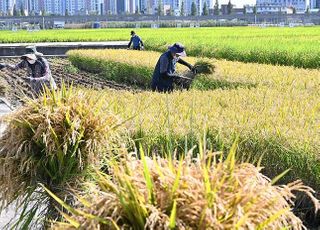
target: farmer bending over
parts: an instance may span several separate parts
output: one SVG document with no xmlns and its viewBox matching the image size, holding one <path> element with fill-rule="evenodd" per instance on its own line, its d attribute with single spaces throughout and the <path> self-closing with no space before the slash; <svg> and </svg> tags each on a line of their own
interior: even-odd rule
<svg viewBox="0 0 320 230">
<path fill-rule="evenodd" d="M 195 68 L 190 64 L 180 58 L 186 56 L 185 49 L 183 45 L 179 43 L 175 43 L 174 45 L 170 46 L 166 52 L 161 55 L 155 67 L 152 80 L 152 84 L 151 86 L 153 91 L 164 92 L 169 92 L 173 91 L 173 82 L 181 77 L 175 73 L 176 67 L 177 62 L 188 67 L 191 71 L 195 71 Z"/>
<path fill-rule="evenodd" d="M 136 34 L 134 31 L 131 31 L 131 37 L 130 41 L 128 45 L 128 50 L 130 47 L 132 43 L 133 45 L 133 49 L 136 50 L 143 50 L 144 48 L 143 42 L 139 36 L 137 35 Z"/>
<path fill-rule="evenodd" d="M 0 69 L 1 69 L 6 67 L 13 71 L 24 68 L 27 68 L 28 74 L 27 78 L 30 82 L 31 87 L 34 93 L 38 95 L 44 90 L 44 86 L 46 86 L 50 89 L 57 89 L 56 84 L 52 76 L 48 61 L 44 58 L 42 53 L 37 52 L 35 47 L 30 47 L 26 47 L 26 54 L 21 56 L 22 61 L 15 65 L 0 63 Z"/>
</svg>

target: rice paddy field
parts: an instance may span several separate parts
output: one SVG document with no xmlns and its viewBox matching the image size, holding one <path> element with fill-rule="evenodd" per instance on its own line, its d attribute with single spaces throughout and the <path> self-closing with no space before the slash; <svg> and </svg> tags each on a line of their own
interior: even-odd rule
<svg viewBox="0 0 320 230">
<path fill-rule="evenodd" d="M 268 29 L 248 28 L 181 29 L 175 38 L 171 29 L 147 30 L 138 30 L 150 51 L 116 50 L 74 50 L 68 52 L 68 60 L 50 59 L 60 87 L 58 91 L 47 91 L 37 99 L 25 99 L 23 107 L 2 120 L 8 127 L 0 138 L 0 210 L 15 202 L 24 211 L 18 222 L 10 224 L 16 229 L 40 225 L 45 228 L 60 229 L 275 229 L 293 229 L 318 228 L 320 224 L 318 213 L 320 193 L 320 131 L 320 71 L 312 58 L 318 57 L 317 27 L 311 28 L 272 28 Z M 177 40 L 187 44 L 187 53 L 192 54 L 184 59 L 192 64 L 209 66 L 211 70 L 192 75 L 185 67 L 178 66 L 179 74 L 194 78 L 188 90 L 178 88 L 172 93 L 167 94 L 150 91 L 150 82 L 154 66 L 165 47 Z M 88 30 L 82 39 L 107 39 L 122 40 L 130 30 L 119 30 L 102 38 L 109 30 Z M 242 60 L 236 55 L 250 51 L 264 60 L 269 50 L 277 51 L 270 56 L 283 62 Z M 221 44 L 240 51 L 229 58 L 215 56 Z M 0 76 L 5 85 L 3 96 L 14 90 L 5 71 Z M 77 39 L 72 33 L 81 32 L 69 30 L 60 34 L 56 38 Z M 313 65 L 297 69 L 298 58 Z M 67 86 L 62 82 L 67 79 L 76 81 L 74 86 Z M 294 58 L 292 63 L 286 62 L 282 53 Z M 308 50 L 310 59 L 306 59 L 302 54 Z M 256 49 L 245 48 L 245 41 Z M 159 39 L 152 39 L 150 33 L 154 36 Z M 265 48 L 265 53 L 258 55 Z"/>
<path fill-rule="evenodd" d="M 188 54 L 192 56 L 203 56 L 212 58 L 225 59 L 235 61 L 259 63 L 266 63 L 284 65 L 308 68 L 319 68 L 320 64 L 320 34 L 320 27 L 300 28 L 257 28 L 247 27 L 225 28 L 187 28 L 139 29 L 137 32 L 146 44 L 146 50 L 163 51 L 171 44 L 178 41 L 183 43 L 187 48 Z M 4 43 L 23 42 L 46 42 L 79 41 L 106 41 L 129 40 L 130 29 L 103 29 L 99 30 L 87 29 L 81 30 L 59 30 L 59 34 L 55 31 L 41 31 L 32 33 L 24 31 L 15 32 L 7 31 L 3 31 L 0 35 L 0 42 Z"/>
</svg>

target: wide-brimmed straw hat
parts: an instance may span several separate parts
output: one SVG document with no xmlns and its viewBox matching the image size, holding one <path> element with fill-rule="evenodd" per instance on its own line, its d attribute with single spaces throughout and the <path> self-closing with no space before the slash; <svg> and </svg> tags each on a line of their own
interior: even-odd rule
<svg viewBox="0 0 320 230">
<path fill-rule="evenodd" d="M 171 52 L 176 54 L 177 55 L 182 56 L 180 57 L 185 57 L 186 55 L 185 49 L 183 45 L 180 43 L 177 43 L 173 44 L 174 45 L 168 47 Z"/>
<path fill-rule="evenodd" d="M 29 53 L 22 55 L 22 58 L 27 58 L 33 60 L 37 60 L 37 58 L 35 54 L 30 53 L 28 54 Z"/>
<path fill-rule="evenodd" d="M 35 46 L 27 46 L 26 49 L 26 54 L 35 54 L 37 56 L 43 56 L 43 53 L 41 53 L 37 51 Z"/>
</svg>

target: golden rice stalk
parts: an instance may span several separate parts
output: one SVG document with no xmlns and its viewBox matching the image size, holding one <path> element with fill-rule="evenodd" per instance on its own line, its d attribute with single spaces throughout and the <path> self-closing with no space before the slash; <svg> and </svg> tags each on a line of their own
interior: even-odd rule
<svg viewBox="0 0 320 230">
<path fill-rule="evenodd" d="M 0 78 L 0 96 L 4 96 L 8 90 L 9 86 L 7 82 L 1 77 Z"/>
<path fill-rule="evenodd" d="M 213 74 L 215 70 L 215 66 L 213 60 L 211 59 L 199 59 L 201 60 L 197 60 L 194 65 L 196 68 L 198 73 L 201 74 Z"/>
<path fill-rule="evenodd" d="M 96 182 L 89 186 L 91 192 L 83 197 L 79 196 L 77 209 L 69 219 L 84 229 L 210 229 L 282 229 L 288 227 L 292 229 L 304 229 L 302 221 L 291 212 L 294 197 L 293 191 L 303 191 L 312 196 L 313 191 L 298 181 L 282 186 L 273 185 L 270 179 L 259 173 L 260 169 L 248 163 L 236 164 L 235 159 L 235 153 L 233 149 L 225 161 L 217 161 L 215 154 L 207 154 L 207 156 L 213 156 L 214 160 L 207 157 L 192 159 L 188 157 L 182 161 L 163 159 L 158 157 L 153 159 L 146 157 L 142 161 L 130 157 L 119 163 L 114 163 L 112 169 L 112 177 L 98 172 Z M 67 226 L 73 230 L 72 223 L 59 223 L 53 225 L 53 229 L 63 229 Z M 147 179 L 150 175 L 152 182 L 152 192 L 156 201 L 150 202 L 150 192 Z M 149 172 L 146 176 L 146 165 L 143 161 L 146 161 Z M 319 201 L 315 201 L 317 206 Z"/>
<path fill-rule="evenodd" d="M 75 179 L 83 174 L 89 165 L 96 165 L 101 163 L 100 160 L 106 152 L 108 148 L 112 148 L 117 139 L 115 129 L 119 123 L 118 118 L 114 115 L 103 109 L 104 102 L 100 100 L 98 96 L 82 90 L 68 90 L 62 85 L 62 89 L 56 92 L 47 92 L 37 99 L 27 101 L 24 107 L 11 114 L 4 119 L 7 125 L 7 127 L 0 139 L 0 198 L 1 202 L 0 206 L 0 210 L 16 199 L 23 199 L 23 195 L 27 192 L 27 188 L 37 187 L 39 182 L 52 189 L 57 188 L 63 188 L 67 183 L 76 184 Z"/>
</svg>

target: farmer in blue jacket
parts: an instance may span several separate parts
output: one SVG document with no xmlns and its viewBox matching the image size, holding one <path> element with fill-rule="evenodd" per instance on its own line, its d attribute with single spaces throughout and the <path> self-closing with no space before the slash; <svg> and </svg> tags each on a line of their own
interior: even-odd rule
<svg viewBox="0 0 320 230">
<path fill-rule="evenodd" d="M 176 43 L 169 47 L 167 51 L 161 55 L 158 61 L 154 70 L 151 87 L 153 91 L 164 92 L 169 92 L 173 91 L 173 84 L 175 80 L 176 80 L 182 77 L 175 73 L 176 67 L 177 62 L 188 67 L 191 71 L 195 71 L 195 68 L 190 64 L 180 58 L 186 56 L 185 47 L 180 43 Z"/>
<path fill-rule="evenodd" d="M 134 31 L 131 31 L 131 37 L 130 41 L 128 45 L 128 49 L 130 48 L 131 44 L 133 45 L 133 49 L 136 50 L 143 50 L 144 48 L 143 42 L 139 36 L 137 35 L 136 34 Z"/>
</svg>

